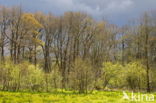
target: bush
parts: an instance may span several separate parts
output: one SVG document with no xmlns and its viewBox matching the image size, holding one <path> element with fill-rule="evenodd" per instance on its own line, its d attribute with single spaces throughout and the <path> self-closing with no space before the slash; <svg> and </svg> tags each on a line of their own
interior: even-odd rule
<svg viewBox="0 0 156 103">
<path fill-rule="evenodd" d="M 45 84 L 44 82 L 46 91 L 49 91 L 54 89 L 55 90 L 59 88 L 61 88 L 61 84 L 62 78 L 60 71 L 59 73 L 59 68 L 57 66 L 53 66 L 53 68 L 51 72 L 50 73 L 46 73 L 44 74 L 44 78 Z"/>
<path fill-rule="evenodd" d="M 43 74 L 42 70 L 27 62 L 24 62 L 20 64 L 14 64 L 11 62 L 7 62 L 7 63 L 0 66 L 0 71 L 1 71 L 0 73 L 1 77 L 0 84 L 2 88 L 0 89 L 5 90 L 15 91 L 20 90 L 38 90 L 40 89 L 42 85 L 40 84 L 43 84 Z"/>
<path fill-rule="evenodd" d="M 5 90 L 15 90 L 19 89 L 19 84 L 18 86 L 19 82 L 19 71 L 20 71 L 18 67 L 18 66 L 15 65 L 11 62 L 6 63 L 8 64 L 1 64 L 0 67 L 0 72 L 1 70 L 0 75 L 1 81 L 0 79 L 0 84 L 2 88 L 0 89 Z"/>
<path fill-rule="evenodd" d="M 146 72 L 144 67 L 141 63 L 137 62 L 135 62 L 129 63 L 124 66 L 120 65 L 122 64 L 116 63 L 114 64 L 110 62 L 107 62 L 103 64 L 103 70 L 102 68 L 103 72 L 101 78 L 101 79 L 103 83 L 101 83 L 104 88 L 116 88 L 114 89 L 121 88 L 126 88 L 124 87 L 134 90 L 141 90 L 145 88 L 146 80 Z"/>
<path fill-rule="evenodd" d="M 125 77 L 124 77 L 126 80 L 127 85 L 130 89 L 135 90 L 137 89 L 140 90 L 145 88 L 146 80 L 146 72 L 144 67 L 141 63 L 137 62 L 133 62 L 128 64 L 124 67 L 125 73 Z"/>
<path fill-rule="evenodd" d="M 106 87 L 112 88 L 116 88 L 120 86 L 121 84 L 121 79 L 123 68 L 121 64 L 117 63 L 114 64 L 110 62 L 107 62 L 103 64 L 102 75 L 101 79 L 103 80 L 103 85 L 104 89 Z"/>
<path fill-rule="evenodd" d="M 146 86 L 146 71 L 144 67 L 141 63 L 137 62 L 135 62 L 129 63 L 123 66 L 121 64 L 108 62 L 104 63 L 100 75 L 96 81 L 95 79 L 96 77 L 93 71 L 94 68 L 92 67 L 91 63 L 87 60 L 83 60 L 79 58 L 75 60 L 75 61 L 72 65 L 72 67 L 69 73 L 68 81 L 69 89 L 76 90 L 80 92 L 78 93 L 86 93 L 90 90 L 93 90 L 93 88 L 99 89 L 108 88 L 113 89 L 126 88 L 134 90 L 143 90 Z M 36 67 L 32 64 L 25 62 L 18 64 L 14 64 L 11 62 L 6 62 L 6 64 L 1 64 L 0 67 L 0 89 L 2 90 L 17 91 L 47 91 L 56 90 L 59 88 L 61 88 L 62 78 L 61 74 L 58 67 L 56 66 L 51 67 L 53 68 L 51 72 L 49 73 L 44 73 L 41 68 L 40 69 L 37 65 Z M 154 82 L 155 80 L 154 75 L 155 77 L 155 72 L 151 74 L 152 78 L 152 85 L 153 89 L 156 83 Z"/>
<path fill-rule="evenodd" d="M 0 65 L 0 89 L 4 90 L 15 91 L 49 91 L 53 89 L 61 88 L 60 87 L 62 78 L 58 68 L 59 67 L 53 66 L 53 70 L 49 73 L 44 73 L 44 71 L 38 66 L 35 67 L 34 65 L 29 63 L 30 62 L 24 62 L 19 64 L 15 64 L 11 62 L 6 62 L 6 64 L 4 64 Z"/>
<path fill-rule="evenodd" d="M 69 75 L 70 80 L 70 84 L 72 89 L 80 91 L 78 92 L 81 93 L 87 93 L 87 91 L 92 89 L 93 83 L 93 76 L 94 78 L 92 70 L 93 69 L 91 65 L 87 60 L 83 60 L 79 58 L 78 58 L 73 65 L 74 65 L 70 73 L 70 77 Z"/>
<path fill-rule="evenodd" d="M 36 67 L 33 65 L 27 62 L 25 62 L 18 65 L 18 66 L 20 70 L 20 85 L 22 90 L 25 89 L 23 90 L 29 89 L 27 90 L 39 91 L 43 88 L 44 78 L 44 74 L 42 70 L 42 68 L 41 70 L 38 66 Z"/>
</svg>

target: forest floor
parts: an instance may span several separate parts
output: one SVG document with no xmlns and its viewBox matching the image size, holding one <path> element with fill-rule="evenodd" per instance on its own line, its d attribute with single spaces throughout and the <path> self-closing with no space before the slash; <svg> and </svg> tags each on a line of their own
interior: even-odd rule
<svg viewBox="0 0 156 103">
<path fill-rule="evenodd" d="M 129 99 L 123 99 L 124 95 L 125 96 L 123 92 L 121 91 L 111 92 L 113 91 L 94 91 L 93 93 L 87 94 L 81 94 L 75 93 L 68 91 L 61 92 L 43 93 L 38 93 L 20 92 L 8 92 L 0 91 L 0 103 L 156 103 L 156 100 L 151 100 L 154 99 L 152 96 L 156 97 L 156 93 L 150 94 L 134 93 L 134 94 L 130 92 L 125 92 Z M 126 96 L 125 98 L 127 98 Z"/>
</svg>

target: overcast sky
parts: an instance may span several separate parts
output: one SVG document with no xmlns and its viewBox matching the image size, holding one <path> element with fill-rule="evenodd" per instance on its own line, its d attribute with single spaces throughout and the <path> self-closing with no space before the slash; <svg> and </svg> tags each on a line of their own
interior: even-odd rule
<svg viewBox="0 0 156 103">
<path fill-rule="evenodd" d="M 127 23 L 130 20 L 139 17 L 143 12 L 147 11 L 156 10 L 156 0 L 0 0 L 0 5 L 12 6 L 15 5 L 22 5 L 22 6 L 25 11 L 36 12 L 34 11 L 39 11 L 46 12 L 46 13 L 50 12 L 56 15 L 62 15 L 64 12 L 69 11 L 81 11 L 86 12 L 91 15 L 96 19 L 99 20 L 104 18 L 105 19 L 112 23 L 119 25 L 123 25 Z"/>
</svg>

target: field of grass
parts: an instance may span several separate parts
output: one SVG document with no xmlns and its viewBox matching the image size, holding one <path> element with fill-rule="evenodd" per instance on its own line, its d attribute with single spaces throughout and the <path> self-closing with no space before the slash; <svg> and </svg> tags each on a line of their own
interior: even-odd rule
<svg viewBox="0 0 156 103">
<path fill-rule="evenodd" d="M 1 91 L 0 94 L 0 103 L 156 103 L 156 100 L 155 102 L 143 101 L 140 102 L 136 101 L 124 100 L 123 98 L 123 94 L 122 92 L 118 92 L 100 91 L 94 91 L 93 93 L 89 94 L 79 94 L 68 91 L 63 92 L 45 93 L 37 93 L 19 92 L 5 92 Z M 156 94 L 153 95 L 156 96 Z"/>
</svg>

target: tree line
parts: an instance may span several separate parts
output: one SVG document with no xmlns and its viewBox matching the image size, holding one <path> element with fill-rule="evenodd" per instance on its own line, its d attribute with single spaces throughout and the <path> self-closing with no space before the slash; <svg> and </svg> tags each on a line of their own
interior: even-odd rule
<svg viewBox="0 0 156 103">
<path fill-rule="evenodd" d="M 67 12 L 60 16 L 56 16 L 50 13 L 48 15 L 41 12 L 29 13 L 25 12 L 19 7 L 14 7 L 10 8 L 4 7 L 0 7 L 0 54 L 1 64 L 0 69 L 1 73 L 0 78 L 0 86 L 2 90 L 19 90 L 23 88 L 31 87 L 31 89 L 44 88 L 49 92 L 49 88 L 60 88 L 74 90 L 85 93 L 89 90 L 109 88 L 113 89 L 124 88 L 136 90 L 145 90 L 149 92 L 156 89 L 156 80 L 155 76 L 156 70 L 156 12 L 145 13 L 137 19 L 122 27 L 119 27 L 106 21 L 97 21 L 87 14 L 82 12 Z M 126 79 L 121 81 L 122 76 Z"/>
</svg>

